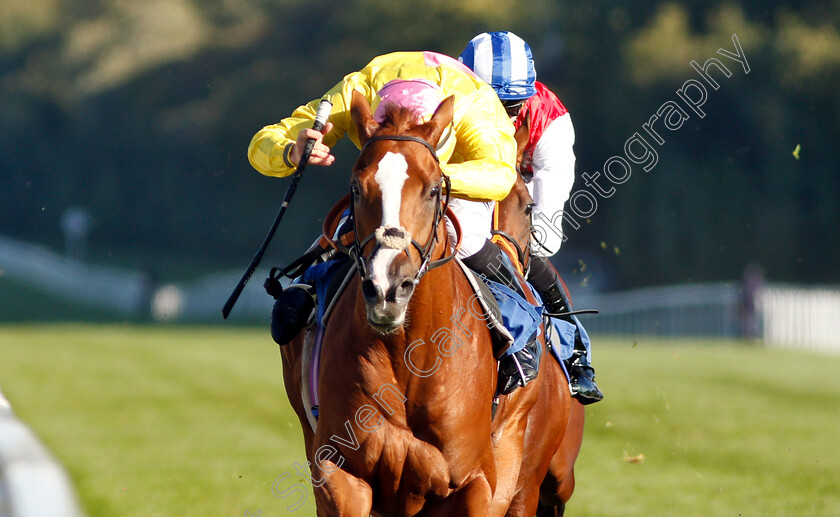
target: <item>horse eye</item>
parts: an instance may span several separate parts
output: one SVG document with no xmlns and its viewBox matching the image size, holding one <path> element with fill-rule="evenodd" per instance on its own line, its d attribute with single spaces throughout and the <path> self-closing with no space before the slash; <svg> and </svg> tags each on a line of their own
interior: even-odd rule
<svg viewBox="0 0 840 517">
<path fill-rule="evenodd" d="M 438 195 L 440 191 L 440 187 L 439 186 L 435 186 L 430 189 L 429 198 L 436 198 Z"/>
<path fill-rule="evenodd" d="M 352 196 L 354 197 L 358 197 L 360 193 L 360 190 L 357 184 L 353 183 L 350 186 L 350 191 Z"/>
<path fill-rule="evenodd" d="M 525 211 L 526 215 L 531 215 L 533 211 L 534 204 L 532 203 L 530 203 L 526 206 Z"/>
</svg>

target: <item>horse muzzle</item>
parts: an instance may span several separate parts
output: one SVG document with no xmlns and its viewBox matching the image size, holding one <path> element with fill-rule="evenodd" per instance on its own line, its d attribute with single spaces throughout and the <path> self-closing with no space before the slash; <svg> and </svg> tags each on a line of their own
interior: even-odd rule
<svg viewBox="0 0 840 517">
<path fill-rule="evenodd" d="M 366 303 L 366 310 L 369 323 L 377 330 L 384 333 L 390 332 L 401 326 L 405 321 L 407 306 L 416 286 L 416 280 L 406 277 L 383 285 L 379 284 L 368 278 L 362 281 L 362 293 Z"/>
</svg>

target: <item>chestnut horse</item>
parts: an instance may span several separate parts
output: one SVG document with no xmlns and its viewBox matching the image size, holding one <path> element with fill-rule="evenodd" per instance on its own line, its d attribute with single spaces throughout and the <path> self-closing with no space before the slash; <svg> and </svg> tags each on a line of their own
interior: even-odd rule
<svg viewBox="0 0 840 517">
<path fill-rule="evenodd" d="M 582 442 L 584 422 L 584 408 L 576 399 L 568 398 L 568 381 L 560 365 L 544 353 L 538 382 L 542 383 L 538 400 L 530 412 L 525 439 L 526 446 L 520 482 L 522 486 L 512 502 L 508 514 L 512 516 L 533 516 L 536 510 L 538 517 L 562 516 L 566 503 L 570 498 L 574 489 L 574 465 Z M 524 275 L 529 269 L 533 202 L 523 179 L 518 175 L 517 180 L 508 196 L 496 206 L 496 221 L 497 235 L 495 239 Z M 517 170 L 521 170 L 522 159 L 529 131 L 527 118 L 516 132 L 517 150 Z M 568 411 L 559 410 L 568 404 Z"/>
<path fill-rule="evenodd" d="M 287 394 L 302 424 L 319 516 L 417 515 L 504 516 L 521 486 L 520 470 L 532 479 L 531 467 L 523 468 L 525 433 L 531 407 L 539 400 L 541 383 L 533 382 L 501 399 L 494 419 L 491 408 L 498 378 L 490 331 L 482 317 L 469 307 L 473 291 L 463 271 L 452 257 L 444 219 L 448 183 L 433 152 L 443 132 L 452 124 L 454 98 L 445 99 L 427 123 L 417 125 L 414 114 L 401 108 L 389 109 L 381 126 L 372 119 L 370 107 L 365 97 L 355 93 L 350 112 L 363 148 L 351 174 L 351 205 L 356 243 L 352 250 L 358 273 L 335 303 L 323 339 L 317 390 L 320 404 L 317 424 L 309 418 L 304 388 L 313 332 L 306 332 L 281 349 Z M 568 400 L 553 409 L 561 414 L 568 410 Z M 546 455 L 531 451 L 527 457 Z"/>
</svg>

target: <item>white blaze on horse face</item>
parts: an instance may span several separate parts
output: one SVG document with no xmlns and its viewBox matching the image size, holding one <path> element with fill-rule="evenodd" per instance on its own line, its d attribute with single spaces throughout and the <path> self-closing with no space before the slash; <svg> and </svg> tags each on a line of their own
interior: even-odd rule
<svg viewBox="0 0 840 517">
<path fill-rule="evenodd" d="M 404 155 L 388 151 L 380 161 L 374 178 L 379 186 L 382 198 L 382 227 L 400 227 L 400 214 L 403 186 L 408 177 L 407 171 L 408 165 Z M 394 258 L 403 251 L 392 249 L 380 249 L 372 259 L 371 270 L 371 279 L 377 287 L 381 288 L 384 294 L 388 291 L 388 284 L 387 271 Z"/>
<path fill-rule="evenodd" d="M 377 172 L 375 173 L 374 178 L 379 186 L 382 196 L 382 226 L 389 227 L 400 227 L 399 219 L 402 196 L 401 192 L 404 184 L 408 177 L 407 171 L 408 165 L 404 155 L 396 153 L 389 152 L 380 160 Z"/>
</svg>

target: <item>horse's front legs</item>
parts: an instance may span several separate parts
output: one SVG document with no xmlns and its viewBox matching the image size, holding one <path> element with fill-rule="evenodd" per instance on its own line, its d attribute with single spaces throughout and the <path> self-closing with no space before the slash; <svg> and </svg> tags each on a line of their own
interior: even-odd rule
<svg viewBox="0 0 840 517">
<path fill-rule="evenodd" d="M 314 492 L 318 517 L 369 517 L 372 506 L 372 489 L 368 483 L 340 469 L 333 462 L 326 460 L 321 465 L 324 472 L 322 485 L 314 487 Z"/>
<path fill-rule="evenodd" d="M 437 501 L 427 501 L 421 512 L 416 515 L 419 517 L 486 517 L 495 515 L 491 509 L 492 489 L 487 479 L 483 475 L 475 478 L 445 499 Z"/>
</svg>

